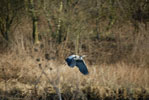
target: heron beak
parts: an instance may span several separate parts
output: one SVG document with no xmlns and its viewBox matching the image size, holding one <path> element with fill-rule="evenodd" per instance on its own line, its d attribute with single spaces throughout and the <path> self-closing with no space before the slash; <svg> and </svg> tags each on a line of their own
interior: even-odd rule
<svg viewBox="0 0 149 100">
<path fill-rule="evenodd" d="M 82 55 L 83 58 L 87 56 L 88 55 Z"/>
</svg>

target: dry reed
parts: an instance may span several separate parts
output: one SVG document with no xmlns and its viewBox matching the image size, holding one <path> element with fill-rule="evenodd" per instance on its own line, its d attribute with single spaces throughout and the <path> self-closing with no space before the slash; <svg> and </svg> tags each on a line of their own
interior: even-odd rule
<svg viewBox="0 0 149 100">
<path fill-rule="evenodd" d="M 61 94 L 63 99 L 66 100 L 69 98 L 74 99 L 80 99 L 85 100 L 88 98 L 98 98 L 102 99 L 109 98 L 140 98 L 138 97 L 144 98 L 148 98 L 149 94 L 149 68 L 145 67 L 137 67 L 133 65 L 128 65 L 124 63 L 119 63 L 110 65 L 104 64 L 97 66 L 93 66 L 88 65 L 89 73 L 90 71 L 89 75 L 85 76 L 81 74 L 77 68 L 70 68 L 65 64 L 65 60 L 63 63 L 58 63 L 60 62 L 56 60 L 52 60 L 48 61 L 40 56 L 40 61 L 37 61 L 39 54 L 37 53 L 34 58 L 29 55 L 26 52 L 22 55 L 16 55 L 12 53 L 9 54 L 1 55 L 0 68 L 0 90 L 5 92 L 0 94 L 3 97 L 8 97 L 6 96 L 13 98 L 17 97 L 27 99 L 32 99 L 32 97 L 40 98 L 44 99 L 45 98 L 58 99 L 56 88 L 60 94 Z"/>
</svg>

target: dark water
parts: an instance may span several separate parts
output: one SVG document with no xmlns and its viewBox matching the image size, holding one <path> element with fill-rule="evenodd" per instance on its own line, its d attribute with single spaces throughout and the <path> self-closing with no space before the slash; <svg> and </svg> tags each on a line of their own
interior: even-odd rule
<svg viewBox="0 0 149 100">
<path fill-rule="evenodd" d="M 62 100 L 149 100 L 149 95 L 142 93 L 144 94 L 136 94 L 124 96 L 123 94 L 119 94 L 111 96 L 109 96 L 101 97 L 100 95 L 96 95 L 93 93 L 84 93 L 83 95 L 80 93 L 73 93 L 75 94 L 71 93 L 62 93 L 61 96 L 62 96 Z M 0 100 L 59 100 L 59 98 L 57 94 L 55 93 L 45 93 L 38 95 L 35 93 L 34 92 L 30 94 L 22 94 L 21 91 L 19 91 L 15 90 L 17 91 L 12 91 L 8 93 L 6 92 L 0 91 Z"/>
</svg>

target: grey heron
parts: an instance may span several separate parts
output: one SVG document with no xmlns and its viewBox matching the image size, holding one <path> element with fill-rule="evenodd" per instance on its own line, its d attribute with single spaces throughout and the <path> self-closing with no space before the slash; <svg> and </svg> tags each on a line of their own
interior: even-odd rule
<svg viewBox="0 0 149 100">
<path fill-rule="evenodd" d="M 89 73 L 85 63 L 83 60 L 83 58 L 85 55 L 84 56 L 72 55 L 65 59 L 66 63 L 67 61 L 68 66 L 72 67 L 72 69 L 75 65 L 76 66 L 79 68 L 80 72 L 84 74 L 85 75 L 87 75 Z"/>
</svg>

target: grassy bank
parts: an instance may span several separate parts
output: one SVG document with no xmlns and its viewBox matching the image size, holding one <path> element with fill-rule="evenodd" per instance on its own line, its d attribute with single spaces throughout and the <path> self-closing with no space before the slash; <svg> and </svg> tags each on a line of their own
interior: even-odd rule
<svg viewBox="0 0 149 100">
<path fill-rule="evenodd" d="M 140 99 L 149 100 L 149 32 L 149 0 L 60 0 L 37 0 L 13 0 L 2 0 L 0 3 L 0 100 L 58 100 L 58 98 L 62 98 L 62 100 L 112 100 L 110 99 L 119 100 L 134 100 Z M 85 76 L 82 75 L 76 67 L 72 69 L 67 66 L 64 59 L 72 54 L 87 55 L 85 61 L 88 67 L 90 75 Z"/>
<path fill-rule="evenodd" d="M 34 58 L 26 53 L 22 53 L 22 55 L 17 55 L 13 53 L 7 53 L 9 54 L 4 54 L 0 56 L 1 57 L 0 66 L 0 98 L 8 100 L 19 100 L 17 99 L 24 100 L 58 100 L 58 94 L 60 94 L 63 100 L 97 100 L 102 99 L 100 100 L 107 99 L 122 99 L 122 98 L 127 100 L 132 99 L 142 99 L 147 100 L 149 97 L 149 68 L 145 67 L 137 67 L 134 65 L 129 65 L 121 62 L 116 64 L 109 65 L 105 64 L 99 65 L 88 65 L 89 75 L 85 76 L 80 73 L 77 68 L 70 68 L 66 65 L 64 60 L 61 64 L 58 60 L 46 60 L 43 56 L 38 57 L 39 54 L 35 54 Z"/>
</svg>

